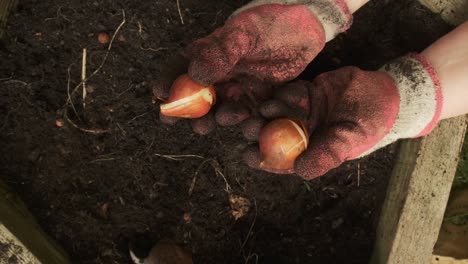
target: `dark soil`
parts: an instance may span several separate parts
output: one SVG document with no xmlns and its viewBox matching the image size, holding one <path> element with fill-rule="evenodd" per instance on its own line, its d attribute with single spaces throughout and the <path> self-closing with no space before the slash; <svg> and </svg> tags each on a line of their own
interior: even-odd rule
<svg viewBox="0 0 468 264">
<path fill-rule="evenodd" d="M 308 182 L 294 176 L 278 176 L 249 169 L 241 161 L 240 155 L 246 144 L 236 129 L 219 129 L 210 136 L 202 137 L 192 133 L 187 123 L 182 122 L 172 127 L 164 125 L 159 121 L 157 107 L 152 104 L 150 82 L 158 78 L 164 60 L 191 41 L 208 33 L 223 22 L 232 11 L 248 1 L 224 1 L 181 0 L 184 25 L 180 21 L 175 1 L 82 0 L 23 0 L 10 18 L 6 37 L 0 44 L 0 109 L 1 179 L 18 192 L 47 233 L 60 242 L 75 263 L 129 263 L 128 241 L 134 234 L 148 232 L 153 239 L 170 238 L 184 244 L 193 251 L 195 263 L 367 263 L 372 251 L 375 229 L 395 155 L 393 145 L 359 161 L 350 162 L 318 179 Z M 374 0 L 356 14 L 353 28 L 327 45 L 326 50 L 312 63 L 304 77 L 312 78 L 317 73 L 352 64 L 368 69 L 376 69 L 386 61 L 411 51 L 418 51 L 448 31 L 449 27 L 412 0 Z M 116 38 L 103 69 L 89 81 L 86 108 L 82 107 L 81 90 L 72 97 L 78 114 L 68 107 L 70 119 L 88 132 L 77 129 L 63 118 L 69 78 L 72 90 L 80 82 L 82 49 L 88 49 L 88 75 L 98 67 L 106 53 L 107 46 L 98 43 L 97 36 L 102 31 L 112 35 L 122 19 L 124 9 L 127 21 Z M 222 173 L 232 189 L 232 193 L 249 199 L 251 204 L 248 214 L 236 221 L 232 216 L 224 179 L 215 169 Z M 173 160 L 160 156 L 169 154 L 203 156 Z M 184 223 L 183 213 L 191 213 L 192 223 Z M 191 197 L 188 191 L 196 174 L 197 179 Z M 56 126 L 56 119 L 64 123 L 62 127 Z M 92 134 L 101 130 L 108 133 Z"/>
</svg>

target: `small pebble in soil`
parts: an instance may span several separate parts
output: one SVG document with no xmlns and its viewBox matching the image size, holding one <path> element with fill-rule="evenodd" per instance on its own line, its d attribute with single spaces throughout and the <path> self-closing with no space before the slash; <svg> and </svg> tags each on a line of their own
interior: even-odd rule
<svg viewBox="0 0 468 264">
<path fill-rule="evenodd" d="M 103 217 L 105 219 L 109 218 L 108 217 L 108 215 L 109 203 L 105 203 L 101 205 L 100 209 L 100 213 L 101 217 Z"/>
<path fill-rule="evenodd" d="M 87 94 L 88 92 L 89 94 L 94 92 L 95 90 L 95 86 L 93 85 L 89 85 L 89 83 L 86 87 Z"/>
<path fill-rule="evenodd" d="M 99 32 L 98 39 L 99 43 L 104 44 L 105 44 L 109 43 L 110 39 L 109 35 L 105 32 L 101 32 L 100 34 Z"/>
<path fill-rule="evenodd" d="M 55 123 L 57 127 L 63 127 L 63 121 L 61 120 L 56 120 Z"/>
<path fill-rule="evenodd" d="M 29 161 L 33 162 L 37 161 L 38 157 L 39 159 L 40 154 L 40 150 L 39 148 L 35 148 L 34 150 L 29 153 L 28 158 Z"/>
<path fill-rule="evenodd" d="M 140 36 L 143 40 L 147 40 L 148 39 L 150 35 L 148 33 L 144 32 L 143 31 L 140 35 Z"/>
<path fill-rule="evenodd" d="M 156 214 L 156 218 L 158 219 L 162 219 L 165 215 L 163 212 L 159 212 Z"/>
<path fill-rule="evenodd" d="M 136 85 L 135 88 L 135 92 L 137 96 L 145 96 L 149 94 L 150 94 L 149 87 L 148 89 L 147 84 L 146 82 L 142 82 L 142 83 Z"/>
<path fill-rule="evenodd" d="M 192 218 L 190 213 L 187 212 L 183 214 L 183 219 L 186 224 L 190 224 L 192 222 Z"/>
<path fill-rule="evenodd" d="M 332 229 L 336 229 L 341 226 L 344 222 L 343 218 L 339 218 L 335 220 L 332 223 Z"/>
</svg>

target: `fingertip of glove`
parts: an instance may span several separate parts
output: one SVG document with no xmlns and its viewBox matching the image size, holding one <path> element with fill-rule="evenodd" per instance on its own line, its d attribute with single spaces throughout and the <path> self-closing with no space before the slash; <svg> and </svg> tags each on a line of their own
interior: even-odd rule
<svg viewBox="0 0 468 264">
<path fill-rule="evenodd" d="M 211 39 L 204 38 L 195 42 L 190 49 L 192 54 L 190 63 L 188 66 L 188 74 L 193 80 L 203 85 L 211 85 L 226 79 L 228 74 L 235 66 L 239 59 L 239 54 L 234 53 L 225 49 L 218 41 L 214 41 Z"/>
<path fill-rule="evenodd" d="M 194 132 L 200 135 L 207 135 L 213 131 L 216 127 L 216 124 L 212 113 L 211 112 L 201 118 L 192 120 L 191 125 Z"/>
<path fill-rule="evenodd" d="M 242 123 L 242 131 L 243 135 L 247 140 L 252 141 L 257 141 L 259 137 L 262 127 L 266 124 L 266 120 L 264 118 L 260 117 L 253 117 L 248 119 Z"/>
<path fill-rule="evenodd" d="M 268 119 L 274 119 L 287 116 L 289 112 L 289 109 L 286 104 L 278 100 L 270 100 L 265 102 L 259 107 L 259 111 L 261 115 Z"/>
<path fill-rule="evenodd" d="M 243 159 L 246 165 L 247 165 L 252 168 L 256 169 L 260 169 L 260 165 L 261 159 L 259 150 L 257 144 L 254 144 L 249 146 L 244 150 L 243 155 Z"/>
<path fill-rule="evenodd" d="M 326 165 L 324 166 L 318 162 L 311 161 L 309 156 L 305 155 L 301 155 L 303 156 L 300 156 L 296 159 L 294 168 L 297 175 L 307 180 L 311 180 L 321 176 L 327 173 L 331 168 L 326 167 Z"/>
<path fill-rule="evenodd" d="M 187 71 L 189 76 L 197 83 L 201 84 L 202 85 L 210 85 L 215 83 L 216 77 L 214 76 L 210 72 L 209 68 L 212 68 L 206 63 L 198 61 L 192 61 L 189 66 Z"/>
<path fill-rule="evenodd" d="M 198 54 L 198 56 L 193 56 L 188 68 L 187 74 L 196 82 L 203 85 L 212 85 L 224 79 L 233 66 L 229 65 L 225 63 L 215 55 L 209 54 L 210 55 Z M 207 53 L 207 51 L 204 52 Z"/>
<path fill-rule="evenodd" d="M 240 123 L 250 117 L 250 112 L 247 108 L 240 104 L 234 103 L 223 103 L 218 109 L 215 115 L 216 122 L 220 125 L 223 126 L 231 126 L 236 125 Z"/>
</svg>

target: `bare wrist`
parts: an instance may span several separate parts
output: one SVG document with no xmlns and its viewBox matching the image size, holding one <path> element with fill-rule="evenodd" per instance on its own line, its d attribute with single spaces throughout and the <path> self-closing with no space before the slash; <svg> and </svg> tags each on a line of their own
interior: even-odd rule
<svg viewBox="0 0 468 264">
<path fill-rule="evenodd" d="M 346 3 L 350 12 L 353 13 L 357 11 L 359 9 L 365 4 L 370 1 L 368 0 L 345 0 Z"/>
<path fill-rule="evenodd" d="M 465 101 L 468 95 L 468 78 L 466 74 L 468 71 L 468 49 L 465 47 L 468 42 L 468 22 L 465 22 L 454 30 L 443 37 L 424 50 L 422 53 L 433 66 L 440 79 L 444 101 L 441 115 L 441 119 L 448 118 L 464 114 L 468 112 L 468 106 Z"/>
</svg>

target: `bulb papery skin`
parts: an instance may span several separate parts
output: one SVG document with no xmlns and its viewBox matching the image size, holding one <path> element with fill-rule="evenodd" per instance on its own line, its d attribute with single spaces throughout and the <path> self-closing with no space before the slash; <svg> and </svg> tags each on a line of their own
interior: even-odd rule
<svg viewBox="0 0 468 264">
<path fill-rule="evenodd" d="M 186 118 L 199 118 L 207 114 L 216 101 L 216 95 L 214 87 L 212 85 L 208 86 L 204 86 L 195 82 L 186 74 L 184 74 L 177 78 L 174 82 L 170 90 L 168 100 L 164 103 L 160 105 L 161 113 L 166 116 Z"/>
<path fill-rule="evenodd" d="M 295 160 L 300 154 L 306 150 L 309 142 L 309 137 L 307 131 L 300 121 L 299 121 L 284 118 L 273 121 L 267 124 L 262 130 L 260 134 L 259 141 L 261 160 L 260 167 L 264 169 L 276 170 L 280 171 L 293 169 Z"/>
</svg>

